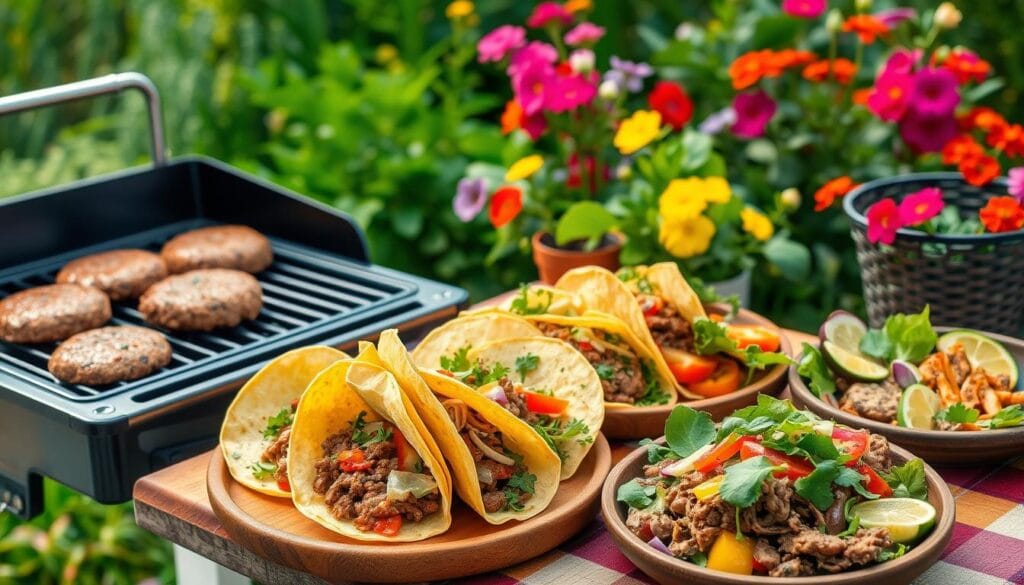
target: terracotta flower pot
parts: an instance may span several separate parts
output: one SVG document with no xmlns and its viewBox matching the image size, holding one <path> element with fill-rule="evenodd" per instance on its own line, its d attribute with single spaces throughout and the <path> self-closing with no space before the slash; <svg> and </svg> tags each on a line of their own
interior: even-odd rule
<svg viewBox="0 0 1024 585">
<path fill-rule="evenodd" d="M 562 248 L 556 247 L 554 236 L 546 232 L 537 232 L 532 238 L 533 258 L 538 270 L 541 282 L 548 284 L 553 284 L 567 271 L 577 267 L 591 265 L 600 266 L 615 272 L 620 266 L 619 254 L 623 244 L 622 236 L 611 234 L 606 235 L 599 247 L 591 251 L 582 250 L 582 246 Z"/>
</svg>

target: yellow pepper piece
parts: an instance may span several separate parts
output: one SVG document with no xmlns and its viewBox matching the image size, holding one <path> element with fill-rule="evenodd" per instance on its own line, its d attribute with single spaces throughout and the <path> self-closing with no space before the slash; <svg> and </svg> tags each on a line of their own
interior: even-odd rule
<svg viewBox="0 0 1024 585">
<path fill-rule="evenodd" d="M 751 575 L 753 571 L 753 555 L 755 543 L 753 539 L 748 537 L 738 540 L 733 532 L 722 532 L 713 544 L 708 554 L 707 568 L 735 574 Z"/>
<path fill-rule="evenodd" d="M 707 500 L 719 493 L 721 485 L 724 480 L 724 475 L 719 475 L 702 483 L 692 489 L 695 496 L 701 501 Z"/>
</svg>

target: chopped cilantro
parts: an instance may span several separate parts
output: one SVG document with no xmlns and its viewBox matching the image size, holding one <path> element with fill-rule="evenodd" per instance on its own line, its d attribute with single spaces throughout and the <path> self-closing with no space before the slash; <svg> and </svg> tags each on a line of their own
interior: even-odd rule
<svg viewBox="0 0 1024 585">
<path fill-rule="evenodd" d="M 506 499 L 505 505 L 505 509 L 512 511 L 521 511 L 525 508 L 520 502 L 520 493 L 514 489 L 510 488 L 506 488 L 503 492 Z"/>
<path fill-rule="evenodd" d="M 889 472 L 880 474 L 893 490 L 893 497 L 909 497 L 922 500 L 927 499 L 928 491 L 922 459 L 912 459 L 903 465 L 892 467 Z"/>
<path fill-rule="evenodd" d="M 654 504 L 656 491 L 655 486 L 641 485 L 638 479 L 633 479 L 619 487 L 617 491 L 617 501 L 623 502 L 635 509 L 644 509 Z"/>
<path fill-rule="evenodd" d="M 441 368 L 453 372 L 462 372 L 471 369 L 471 365 L 468 356 L 468 352 L 472 347 L 468 345 L 459 349 L 451 357 L 443 356 L 440 359 Z"/>
<path fill-rule="evenodd" d="M 364 419 L 366 412 L 362 410 L 351 424 L 353 432 L 352 435 L 352 441 L 357 444 L 364 447 L 375 443 L 379 443 L 391 439 L 392 435 L 392 431 L 386 428 L 383 422 L 373 430 L 368 432 L 365 430 L 367 425 Z"/>
<path fill-rule="evenodd" d="M 635 402 L 636 406 L 648 406 L 668 403 L 669 399 L 669 395 L 666 391 L 662 389 L 658 378 L 654 375 L 654 371 L 649 362 L 645 361 L 641 363 L 641 371 L 645 385 L 645 392 L 643 396 Z M 626 371 L 626 375 L 632 375 L 631 372 Z"/>
<path fill-rule="evenodd" d="M 573 439 L 580 445 L 586 445 L 593 442 L 588 425 L 581 420 L 574 418 L 567 423 L 560 420 L 542 416 L 539 420 L 531 424 L 534 429 L 555 453 L 564 461 L 568 457 L 561 445 Z"/>
<path fill-rule="evenodd" d="M 605 380 L 611 380 L 614 375 L 615 371 L 614 367 L 605 363 L 598 363 L 594 368 L 596 372 L 600 379 Z"/>
<path fill-rule="evenodd" d="M 273 439 L 278 437 L 282 430 L 292 424 L 294 414 L 290 408 L 284 408 L 274 415 L 269 417 L 267 425 L 263 432 L 263 437 L 267 439 Z"/>
<path fill-rule="evenodd" d="M 255 479 L 260 480 L 268 479 L 274 476 L 278 468 L 276 465 L 260 461 L 250 466 L 250 470 L 251 470 Z"/>
<path fill-rule="evenodd" d="M 768 476 L 775 471 L 782 469 L 784 467 L 774 465 L 767 457 L 757 456 L 745 460 L 726 468 L 724 479 L 720 488 L 720 495 L 723 500 L 739 508 L 748 508 L 759 498 L 762 492 L 762 485 Z"/>
<path fill-rule="evenodd" d="M 537 369 L 539 365 L 539 357 L 531 353 L 527 353 L 526 355 L 517 357 L 515 361 L 515 370 L 519 373 L 521 382 L 524 382 L 527 374 Z"/>
<path fill-rule="evenodd" d="M 968 407 L 962 403 L 955 403 L 935 414 L 935 420 L 942 421 L 953 424 L 966 423 L 973 423 L 977 421 L 981 413 L 976 409 Z"/>
<path fill-rule="evenodd" d="M 533 305 L 530 304 L 530 294 L 531 290 L 527 284 L 521 284 L 519 290 L 519 294 L 512 302 L 510 306 L 510 311 L 520 315 L 535 315 L 547 313 L 553 301 L 553 294 L 550 290 L 542 289 L 535 289 L 534 292 L 539 304 Z"/>
<path fill-rule="evenodd" d="M 525 472 L 514 473 L 509 479 L 507 484 L 507 488 L 517 489 L 524 493 L 535 494 L 535 487 L 536 475 Z"/>
<path fill-rule="evenodd" d="M 995 414 L 988 422 L 987 426 L 992 429 L 1003 428 L 1017 426 L 1024 424 L 1024 406 L 1017 404 L 1005 407 Z"/>
</svg>

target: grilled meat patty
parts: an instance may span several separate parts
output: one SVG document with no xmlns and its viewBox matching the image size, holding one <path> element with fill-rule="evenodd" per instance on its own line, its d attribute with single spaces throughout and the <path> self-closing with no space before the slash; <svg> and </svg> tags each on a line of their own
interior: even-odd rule
<svg viewBox="0 0 1024 585">
<path fill-rule="evenodd" d="M 61 269 L 56 278 L 57 283 L 74 283 L 99 289 L 115 301 L 137 298 L 150 286 L 166 277 L 168 272 L 165 262 L 159 255 L 143 250 L 131 249 L 104 252 L 87 256 L 71 261 Z"/>
<path fill-rule="evenodd" d="M 57 378 L 68 383 L 92 385 L 109 384 L 118 381 L 142 378 L 167 365 L 171 361 L 172 349 L 166 339 L 158 331 L 136 326 L 111 326 L 79 333 L 66 340 L 52 353 L 48 365 L 49 371 Z"/>
<path fill-rule="evenodd" d="M 262 306 L 262 292 L 258 281 L 248 273 L 225 269 L 202 269 L 171 276 L 149 288 L 140 298 L 139 310 L 147 322 L 172 330 L 185 331 L 207 331 L 223 327 L 234 327 L 244 320 L 255 319 Z"/>
<path fill-rule="evenodd" d="M 42 343 L 62 340 L 76 333 L 101 326 L 111 318 L 111 306 L 108 297 L 100 290 L 76 284 L 55 284 L 28 289 L 11 295 L 0 301 L 0 339 L 14 343 Z"/>
<path fill-rule="evenodd" d="M 240 225 L 226 225 L 202 228 L 183 233 L 169 240 L 163 247 L 161 254 L 170 272 L 175 274 L 202 268 L 225 268 L 257 273 L 265 269 L 272 263 L 273 255 L 271 244 L 267 238 L 252 228 Z"/>
</svg>

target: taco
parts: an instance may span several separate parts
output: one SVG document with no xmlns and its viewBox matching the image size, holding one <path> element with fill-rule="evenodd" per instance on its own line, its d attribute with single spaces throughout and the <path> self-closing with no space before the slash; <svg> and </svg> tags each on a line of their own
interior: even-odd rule
<svg viewBox="0 0 1024 585">
<path fill-rule="evenodd" d="M 246 487 L 265 494 L 278 497 L 290 497 L 287 475 L 287 455 L 293 417 L 300 396 L 316 375 L 336 361 L 349 358 L 343 352 L 324 346 L 313 346 L 290 351 L 269 362 L 241 388 L 227 410 L 220 434 L 220 443 L 229 471 L 234 479 Z"/>
<path fill-rule="evenodd" d="M 574 294 L 566 290 L 541 284 L 530 285 L 522 284 L 516 296 L 511 296 L 497 306 L 504 311 L 519 315 L 551 314 L 569 316 L 574 316 L 582 314 L 586 308 L 580 298 Z"/>
<path fill-rule="evenodd" d="M 412 351 L 412 358 L 417 366 L 429 368 L 440 368 L 440 358 L 449 356 L 458 349 L 491 340 L 513 337 L 522 337 L 541 336 L 541 331 L 527 321 L 505 313 L 492 309 L 488 310 L 464 314 L 432 330 Z"/>
<path fill-rule="evenodd" d="M 356 540 L 399 542 L 421 540 L 447 531 L 451 522 L 451 480 L 439 449 L 411 403 L 390 373 L 378 365 L 357 359 L 337 362 L 319 374 L 300 399 L 291 433 L 288 474 L 295 506 L 304 515 L 328 529 Z"/>
<path fill-rule="evenodd" d="M 561 462 L 558 456 L 530 426 L 493 401 L 450 376 L 427 370 L 418 371 L 394 329 L 382 332 L 376 351 L 368 344 L 362 344 L 360 354 L 363 359 L 382 362 L 391 371 L 417 409 L 427 427 L 438 443 L 452 469 L 455 488 L 461 498 L 490 524 L 500 524 L 512 520 L 525 520 L 542 512 L 554 497 L 559 483 Z"/>
</svg>

